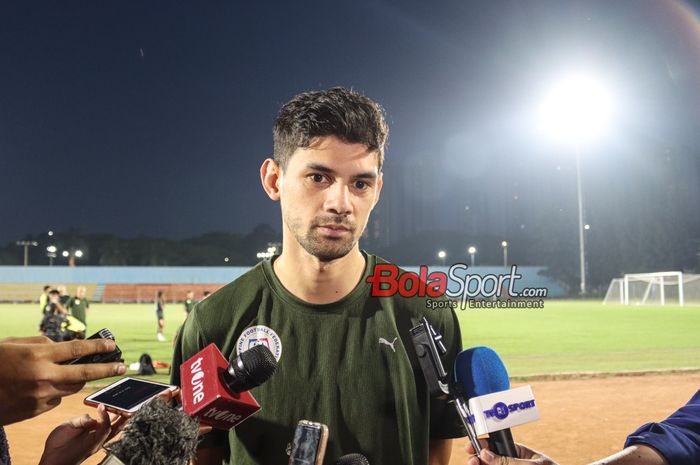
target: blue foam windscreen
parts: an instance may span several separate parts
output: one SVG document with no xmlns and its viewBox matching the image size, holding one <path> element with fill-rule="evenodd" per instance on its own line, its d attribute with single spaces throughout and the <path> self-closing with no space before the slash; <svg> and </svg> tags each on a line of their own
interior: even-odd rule
<svg viewBox="0 0 700 465">
<path fill-rule="evenodd" d="M 454 373 L 456 383 L 461 386 L 466 398 L 470 398 L 511 389 L 507 371 L 501 359 L 493 349 L 484 346 L 480 346 L 465 350 L 458 354 L 455 360 Z"/>
</svg>

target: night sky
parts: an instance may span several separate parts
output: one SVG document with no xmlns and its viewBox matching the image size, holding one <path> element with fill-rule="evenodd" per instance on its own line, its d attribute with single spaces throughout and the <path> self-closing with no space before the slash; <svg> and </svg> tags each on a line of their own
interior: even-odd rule
<svg viewBox="0 0 700 465">
<path fill-rule="evenodd" d="M 471 203 L 461 187 L 494 175 L 485 188 L 527 200 L 543 189 L 526 183 L 499 185 L 498 179 L 517 179 L 526 164 L 539 172 L 548 167 L 570 174 L 566 148 L 555 146 L 535 134 L 531 113 L 549 82 L 570 68 L 587 67 L 604 76 L 614 90 L 618 109 L 608 133 L 585 147 L 588 193 L 598 191 L 595 173 L 621 169 L 620 157 L 668 150 L 694 157 L 700 153 L 700 28 L 690 9 L 670 0 L 586 1 L 512 1 L 194 2 L 4 2 L 0 7 L 0 244 L 45 231 L 79 227 L 85 232 L 107 232 L 125 236 L 144 234 L 180 238 L 210 231 L 248 232 L 259 222 L 279 227 L 278 205 L 269 201 L 259 186 L 258 167 L 272 151 L 271 126 L 279 106 L 300 91 L 340 85 L 352 87 L 379 101 L 386 109 L 391 130 L 385 174 L 386 191 L 378 210 L 396 230 L 406 216 L 400 208 L 429 192 L 422 205 L 436 213 L 422 217 L 416 229 L 460 229 L 467 220 L 459 215 Z M 429 164 L 432 178 L 423 180 L 419 189 L 409 189 L 401 176 L 416 163 Z M 505 229 L 485 211 L 475 222 Z M 678 181 L 696 190 L 698 171 Z M 570 191 L 547 193 L 569 201 Z M 498 168 L 488 161 L 499 158 Z"/>
</svg>

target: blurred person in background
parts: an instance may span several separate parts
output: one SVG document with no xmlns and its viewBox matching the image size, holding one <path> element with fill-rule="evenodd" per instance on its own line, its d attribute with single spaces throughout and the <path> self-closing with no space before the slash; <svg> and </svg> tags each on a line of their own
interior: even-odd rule
<svg viewBox="0 0 700 465">
<path fill-rule="evenodd" d="M 165 302 L 163 292 L 162 290 L 159 290 L 156 297 L 155 306 L 157 321 L 157 340 L 161 342 L 167 341 L 163 334 L 164 322 L 164 314 Z"/>
<path fill-rule="evenodd" d="M 71 297 L 67 292 L 67 289 L 65 285 L 61 285 L 57 287 L 57 288 L 60 298 L 59 296 L 60 303 L 63 307 L 67 307 Z"/>
<path fill-rule="evenodd" d="M 66 320 L 67 311 L 60 303 L 60 296 L 58 290 L 52 289 L 49 293 L 49 301 L 45 308 L 43 317 L 40 323 L 39 328 L 40 333 L 55 342 L 59 342 L 63 341 L 63 331 L 62 327 Z"/>
<path fill-rule="evenodd" d="M 186 319 L 187 317 L 193 309 L 196 303 L 197 303 L 194 298 L 194 293 L 192 290 L 188 290 L 186 294 L 186 299 L 184 302 L 184 315 Z"/>
<path fill-rule="evenodd" d="M 42 293 L 39 297 L 39 303 L 42 314 L 45 312 L 47 304 L 48 304 L 48 294 L 51 289 L 51 285 L 46 285 L 43 287 L 43 291 Z"/>
<path fill-rule="evenodd" d="M 79 339 L 84 339 L 87 326 L 86 321 L 86 316 L 90 306 L 89 300 L 86 297 L 86 288 L 83 286 L 79 286 L 76 291 L 76 296 L 72 297 L 69 302 L 67 308 L 69 315 L 78 320 L 85 327 L 80 331 L 76 331 L 76 337 Z"/>
</svg>

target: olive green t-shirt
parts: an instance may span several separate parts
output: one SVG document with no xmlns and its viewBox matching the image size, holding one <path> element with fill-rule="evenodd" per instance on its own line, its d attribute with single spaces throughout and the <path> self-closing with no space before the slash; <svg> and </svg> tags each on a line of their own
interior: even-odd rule
<svg viewBox="0 0 700 465">
<path fill-rule="evenodd" d="M 89 303 L 88 299 L 84 298 L 73 297 L 69 300 L 68 309 L 71 315 L 79 320 L 83 323 L 86 323 L 86 309 L 89 308 Z"/>
<path fill-rule="evenodd" d="M 427 465 L 429 440 L 461 437 L 465 434 L 453 406 L 441 400 L 431 400 L 414 350 L 409 331 L 424 315 L 443 336 L 448 352 L 442 361 L 450 372 L 456 355 L 461 349 L 461 335 L 454 310 L 430 310 L 422 298 L 372 297 L 366 278 L 381 259 L 363 252 L 366 260 L 364 277 L 350 293 L 337 302 L 322 305 L 306 303 L 293 295 L 282 286 L 274 273 L 271 260 L 262 261 L 248 272 L 199 303 L 186 320 L 177 340 L 173 361 L 172 384 L 180 384 L 179 365 L 213 341 L 227 359 L 232 360 L 239 352 L 259 343 L 266 343 L 279 358 L 277 370 L 270 380 L 251 391 L 262 407 L 260 411 L 229 432 L 212 431 L 205 440 L 205 447 L 219 446 L 228 449 L 230 463 L 245 465 L 280 465 L 288 462 L 287 449 L 298 421 L 304 419 L 324 423 L 330 429 L 325 463 L 332 463 L 340 456 L 351 453 L 362 453 L 375 465 Z"/>
</svg>

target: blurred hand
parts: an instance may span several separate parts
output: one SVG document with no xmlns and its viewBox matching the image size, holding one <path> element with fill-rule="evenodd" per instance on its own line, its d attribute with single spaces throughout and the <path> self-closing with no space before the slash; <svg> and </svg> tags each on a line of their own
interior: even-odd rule
<svg viewBox="0 0 700 465">
<path fill-rule="evenodd" d="M 126 366 L 121 363 L 103 363 L 95 364 L 63 365 L 59 364 L 85 355 L 112 351 L 116 348 L 115 342 L 107 339 L 79 340 L 56 343 L 43 336 L 20 338 L 10 338 L 0 341 L 0 359 L 3 365 L 0 371 L 0 425 L 5 425 L 34 417 L 59 405 L 62 397 L 72 394 L 80 390 L 87 381 L 120 375 L 126 373 Z"/>
<path fill-rule="evenodd" d="M 108 414 L 103 405 L 100 405 L 97 410 L 97 420 L 86 414 L 82 416 L 75 417 L 60 425 L 51 432 L 46 441 L 44 450 L 39 465 L 77 465 L 99 450 L 103 444 L 119 432 L 128 418 L 114 414 Z"/>
<path fill-rule="evenodd" d="M 545 465 L 559 465 L 548 457 L 523 445 L 515 443 L 519 458 L 503 457 L 495 454 L 488 449 L 488 442 L 484 439 L 479 440 L 482 450 L 478 458 L 475 455 L 475 451 L 471 443 L 467 444 L 466 449 L 467 453 L 473 456 L 468 459 L 467 465 L 478 465 L 482 464 L 491 465 L 530 465 L 534 464 Z"/>
</svg>

